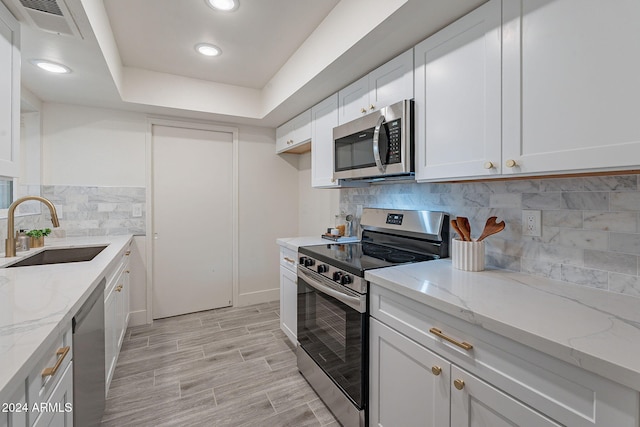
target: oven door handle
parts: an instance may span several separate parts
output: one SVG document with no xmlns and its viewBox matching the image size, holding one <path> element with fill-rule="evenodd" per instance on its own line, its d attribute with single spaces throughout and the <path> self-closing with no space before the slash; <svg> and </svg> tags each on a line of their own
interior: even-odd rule
<svg viewBox="0 0 640 427">
<path fill-rule="evenodd" d="M 330 296 L 361 313 L 366 313 L 366 296 L 362 296 L 358 297 L 347 294 L 326 285 L 299 268 L 298 271 L 298 276 L 304 280 L 306 284 L 312 287 L 322 293 Z"/>
<path fill-rule="evenodd" d="M 385 173 L 386 167 L 382 162 L 380 154 L 380 150 L 379 141 L 380 133 L 382 126 L 385 121 L 385 116 L 381 115 L 378 120 L 374 130 L 372 148 L 373 146 L 373 154 L 376 165 L 380 173 Z"/>
</svg>

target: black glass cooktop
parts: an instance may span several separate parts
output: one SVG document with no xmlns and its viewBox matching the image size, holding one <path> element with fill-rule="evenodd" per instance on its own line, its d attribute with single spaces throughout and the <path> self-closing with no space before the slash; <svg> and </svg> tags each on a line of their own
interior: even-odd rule
<svg viewBox="0 0 640 427">
<path fill-rule="evenodd" d="M 387 246 L 364 242 L 359 243 L 333 244 L 299 247 L 299 253 L 313 257 L 319 261 L 324 262 L 347 271 L 358 276 L 364 276 L 364 271 L 372 269 L 392 266 L 406 263 L 427 261 L 437 259 L 438 255 L 427 254 L 405 250 Z"/>
</svg>

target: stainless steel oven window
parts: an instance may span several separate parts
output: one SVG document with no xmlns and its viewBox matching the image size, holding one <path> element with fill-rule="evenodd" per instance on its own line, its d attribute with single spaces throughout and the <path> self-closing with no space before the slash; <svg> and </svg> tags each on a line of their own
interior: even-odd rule
<svg viewBox="0 0 640 427">
<path fill-rule="evenodd" d="M 365 376 L 367 324 L 366 311 L 366 295 L 347 295 L 362 302 L 361 307 L 365 308 L 362 312 L 330 295 L 323 293 L 309 283 L 323 280 L 326 285 L 328 280 L 306 273 L 298 276 L 298 340 L 301 346 L 307 353 L 359 408 L 364 407 L 364 388 L 366 380 Z"/>
</svg>

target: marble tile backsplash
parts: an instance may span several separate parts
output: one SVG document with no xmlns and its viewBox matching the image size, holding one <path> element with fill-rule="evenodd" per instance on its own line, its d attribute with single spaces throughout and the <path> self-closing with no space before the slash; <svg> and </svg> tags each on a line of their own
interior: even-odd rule
<svg viewBox="0 0 640 427">
<path fill-rule="evenodd" d="M 496 216 L 508 224 L 504 231 L 487 239 L 486 263 L 494 267 L 521 272 L 619 293 L 640 297 L 639 259 L 640 254 L 640 175 L 609 176 L 454 183 L 421 184 L 413 183 L 374 185 L 362 188 L 340 189 L 340 209 L 355 214 L 360 206 L 367 207 L 434 210 L 447 212 L 452 216 L 466 216 L 470 220 L 473 236 L 478 237 L 488 216 Z M 542 237 L 522 236 L 522 211 L 526 209 L 542 210 Z"/>
<path fill-rule="evenodd" d="M 42 196 L 52 201 L 61 215 L 59 228 L 53 228 L 51 223 L 49 210 L 43 205 L 39 214 L 16 216 L 16 229 L 52 228 L 53 236 L 90 236 L 132 234 L 144 235 L 146 231 L 145 212 L 146 189 L 142 187 L 109 187 L 59 186 L 42 186 L 39 191 Z M 0 219 L 0 241 L 5 241 L 7 229 L 7 219 Z M 133 204 L 139 204 L 142 209 L 142 217 L 133 217 Z M 26 210 L 20 213 L 30 213 L 29 209 L 33 210 L 34 203 L 28 202 Z"/>
</svg>

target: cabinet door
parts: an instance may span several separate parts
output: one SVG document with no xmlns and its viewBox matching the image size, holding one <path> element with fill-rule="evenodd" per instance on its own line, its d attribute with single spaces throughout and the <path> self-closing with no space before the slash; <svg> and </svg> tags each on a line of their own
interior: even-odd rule
<svg viewBox="0 0 640 427">
<path fill-rule="evenodd" d="M 288 122 L 276 128 L 276 153 L 281 153 L 287 150 L 291 146 L 292 142 L 293 126 L 292 122 Z"/>
<path fill-rule="evenodd" d="M 312 138 L 312 134 L 311 125 L 312 117 L 311 108 L 292 119 L 292 126 L 293 130 L 292 139 L 294 146 L 308 141 Z"/>
<path fill-rule="evenodd" d="M 124 338 L 126 330 L 127 309 L 125 307 L 128 303 L 128 298 L 129 288 L 125 281 L 126 273 L 122 270 L 119 275 L 116 287 L 114 290 L 116 299 L 115 302 L 116 308 L 115 319 L 116 329 L 115 327 L 116 345 L 116 353 L 118 353 Z"/>
<path fill-rule="evenodd" d="M 504 58 L 503 115 L 503 159 L 516 162 L 513 168 L 503 168 L 503 173 L 533 173 L 605 168 L 630 168 L 640 164 L 640 127 L 637 122 L 640 115 L 640 52 L 637 47 L 640 36 L 640 2 L 624 0 L 576 0 L 534 1 L 504 0 L 503 50 Z"/>
<path fill-rule="evenodd" d="M 561 425 L 539 413 L 524 404 L 456 366 L 451 365 L 451 427 L 511 427 L 515 426 L 526 427 L 557 427 Z"/>
<path fill-rule="evenodd" d="M 501 0 L 492 0 L 415 46 L 415 103 L 417 136 L 416 143 L 416 180 L 428 180 L 496 175 L 500 173 L 501 155 L 501 43 L 500 36 L 501 14 Z"/>
<path fill-rule="evenodd" d="M 15 177 L 19 176 L 19 119 L 20 111 L 20 63 L 19 40 L 20 31 L 18 23 L 4 5 L 0 3 L 0 176 Z"/>
<path fill-rule="evenodd" d="M 369 101 L 366 107 L 368 113 L 403 100 L 414 98 L 414 55 L 413 48 L 402 54 L 374 70 L 369 75 Z"/>
<path fill-rule="evenodd" d="M 73 427 L 73 414 L 72 410 L 73 400 L 73 362 L 71 362 L 56 386 L 45 406 L 33 426 L 34 427 Z M 31 413 L 32 417 L 35 413 Z"/>
<path fill-rule="evenodd" d="M 333 153 L 333 128 L 338 125 L 338 95 L 335 94 L 315 106 L 311 109 L 312 115 L 312 187 L 335 187 L 339 184 L 333 179 L 333 168 L 334 164 Z"/>
<path fill-rule="evenodd" d="M 338 118 L 339 124 L 343 124 L 353 120 L 362 116 L 368 112 L 369 89 L 368 76 L 365 76 L 339 91 L 338 94 L 338 99 L 339 109 Z"/>
<path fill-rule="evenodd" d="M 23 382 L 21 386 L 6 402 L 0 402 L 0 404 L 7 404 L 12 406 L 6 408 L 3 406 L 0 412 L 0 427 L 27 427 L 27 415 L 30 409 L 26 401 L 26 396 L 24 384 Z"/>
<path fill-rule="evenodd" d="M 115 290 L 111 290 L 105 301 L 105 370 L 106 392 L 108 392 L 110 382 L 114 372 L 117 358 L 117 299 Z"/>
<path fill-rule="evenodd" d="M 398 427 L 435 427 L 448 426 L 450 421 L 449 405 L 450 387 L 450 366 L 449 362 L 373 318 L 370 318 L 370 409 L 369 413 L 371 426 Z"/>
<path fill-rule="evenodd" d="M 297 345 L 297 278 L 296 273 L 290 270 L 285 267 L 281 266 L 280 271 L 281 300 L 280 305 L 280 323 L 281 328 L 294 345 Z"/>
</svg>

